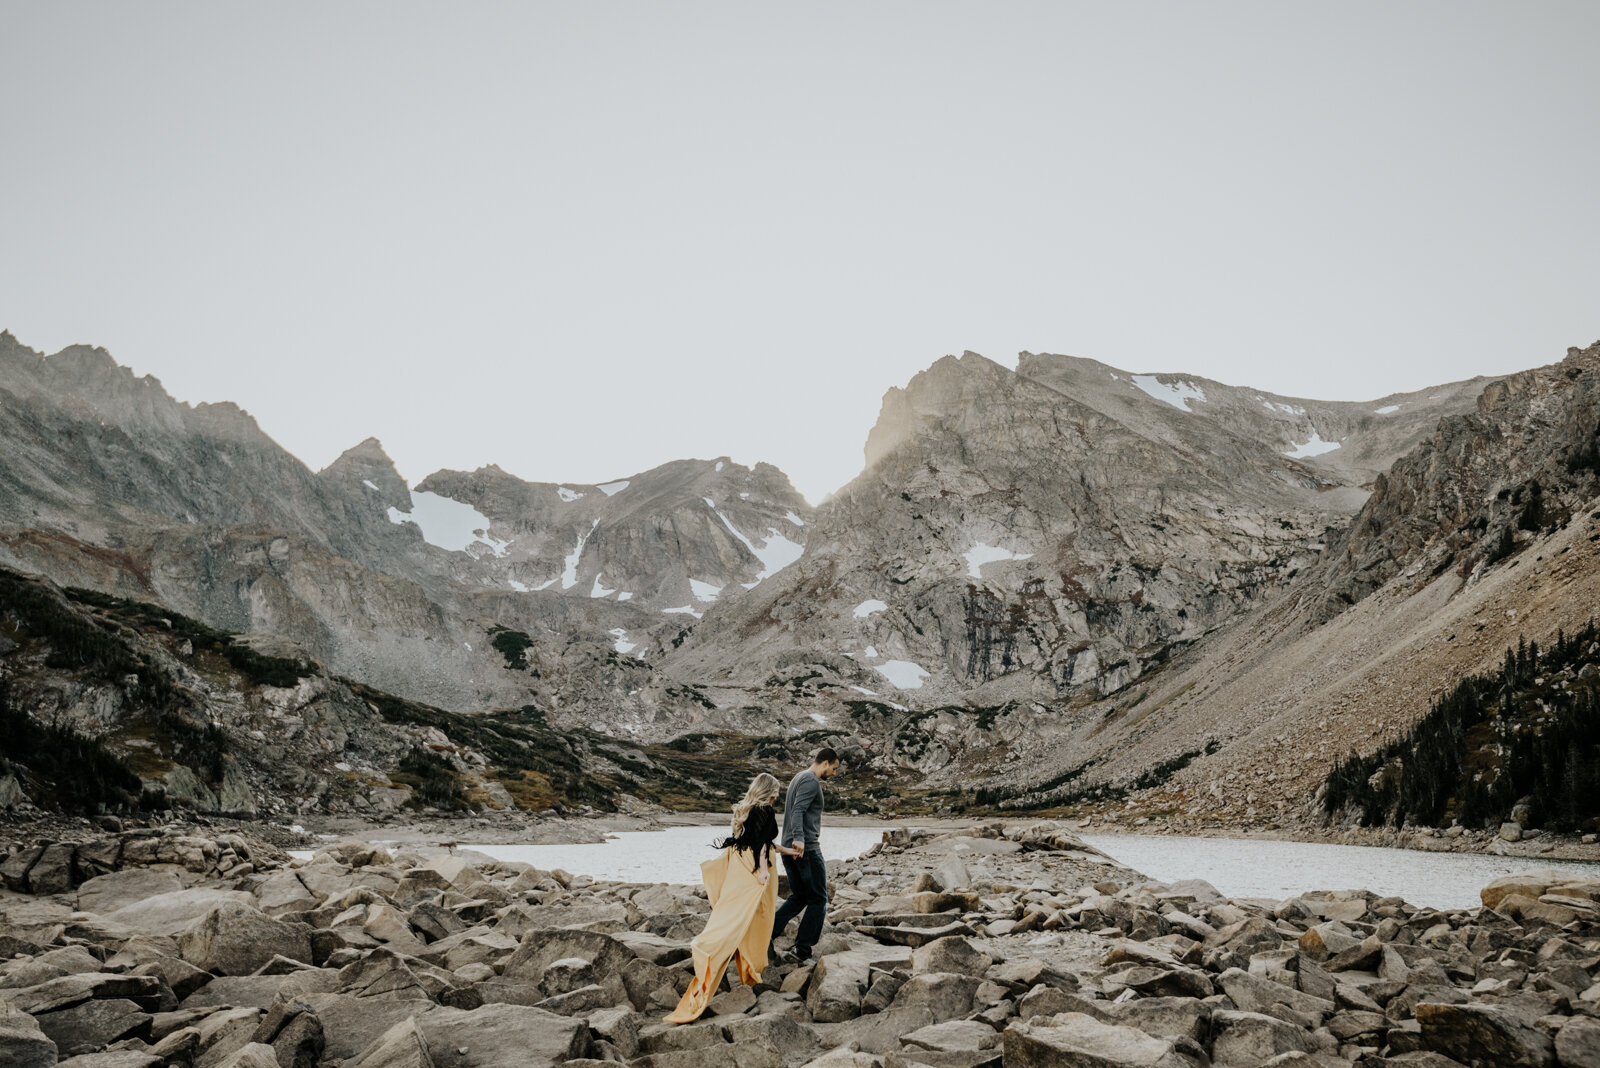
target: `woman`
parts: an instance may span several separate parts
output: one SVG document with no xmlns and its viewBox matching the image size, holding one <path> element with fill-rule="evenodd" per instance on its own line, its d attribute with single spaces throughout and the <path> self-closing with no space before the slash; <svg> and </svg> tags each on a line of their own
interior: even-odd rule
<svg viewBox="0 0 1600 1068">
<path fill-rule="evenodd" d="M 740 979 L 747 986 L 757 985 L 766 966 L 775 908 L 776 885 L 771 854 L 792 852 L 774 845 L 778 827 L 772 806 L 778 796 L 779 782 L 764 772 L 753 779 L 743 800 L 734 806 L 730 837 L 714 844 L 724 852 L 702 864 L 702 873 L 712 910 L 705 929 L 691 943 L 695 977 L 676 1009 L 664 1019 L 670 1023 L 685 1023 L 698 1019 L 716 992 L 730 960 L 737 960 Z"/>
</svg>

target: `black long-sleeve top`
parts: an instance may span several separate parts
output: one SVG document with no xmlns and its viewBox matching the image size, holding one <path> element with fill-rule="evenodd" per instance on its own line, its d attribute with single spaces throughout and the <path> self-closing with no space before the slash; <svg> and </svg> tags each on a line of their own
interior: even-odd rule
<svg viewBox="0 0 1600 1068">
<path fill-rule="evenodd" d="M 758 869 L 764 852 L 768 866 L 772 866 L 772 846 L 777 836 L 777 824 L 774 809 L 770 806 L 756 806 L 747 816 L 743 830 L 738 836 L 730 836 L 717 843 L 719 848 L 731 847 L 749 852 L 755 860 Z"/>
</svg>

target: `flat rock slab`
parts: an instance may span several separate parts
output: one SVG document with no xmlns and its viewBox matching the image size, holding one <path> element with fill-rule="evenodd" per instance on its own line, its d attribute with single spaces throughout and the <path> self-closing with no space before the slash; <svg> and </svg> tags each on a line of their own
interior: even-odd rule
<svg viewBox="0 0 1600 1068">
<path fill-rule="evenodd" d="M 203 918 L 219 905 L 235 903 L 253 907 L 255 899 L 248 892 L 194 888 L 163 893 L 122 907 L 106 915 L 107 920 L 127 926 L 146 934 L 176 936 Z"/>
<path fill-rule="evenodd" d="M 71 1068 L 162 1068 L 165 1062 L 163 1058 L 152 1053 L 132 1050 L 118 1050 L 84 1054 L 62 1060 L 57 1067 L 64 1066 Z"/>
<path fill-rule="evenodd" d="M 1149 1036 L 1132 1028 L 1105 1024 L 1083 1014 L 1065 1013 L 1030 1023 L 1013 1023 L 1002 1035 L 1005 1065 L 1017 1068 L 1192 1068 L 1192 1062 L 1178 1053 L 1170 1041 Z"/>
<path fill-rule="evenodd" d="M 331 969 L 308 969 L 284 975 L 260 976 L 225 976 L 214 979 L 184 1000 L 180 1007 L 188 1009 L 229 1006 L 267 1008 L 280 998 L 292 999 L 311 994 L 329 993 L 339 989 L 339 973 Z"/>
<path fill-rule="evenodd" d="M 186 887 L 175 872 L 144 868 L 131 868 L 94 877 L 81 884 L 77 891 L 78 908 L 82 911 L 105 915 L 157 896 L 181 891 Z"/>
<path fill-rule="evenodd" d="M 883 944 L 900 946 L 915 949 L 942 938 L 956 936 L 973 936 L 976 932 L 967 924 L 957 922 L 934 927 L 913 926 L 907 925 L 886 926 L 878 925 L 857 927 L 858 933 L 874 939 Z"/>
<path fill-rule="evenodd" d="M 1020 852 L 1023 848 L 1021 843 L 1007 839 L 995 839 L 964 836 L 941 837 L 913 847 L 907 852 L 935 855 L 1005 855 Z"/>
<path fill-rule="evenodd" d="M 39 1027 L 57 1046 L 59 1056 L 70 1056 L 98 1051 L 110 1043 L 126 1037 L 148 1035 L 152 1017 L 133 1002 L 125 999 L 96 999 L 37 1016 Z"/>
<path fill-rule="evenodd" d="M 903 1036 L 903 1043 L 923 1049 L 934 1051 L 977 1051 L 997 1049 L 1000 1044 L 1000 1035 L 989 1025 L 970 1020 L 953 1020 L 918 1029 Z"/>
</svg>

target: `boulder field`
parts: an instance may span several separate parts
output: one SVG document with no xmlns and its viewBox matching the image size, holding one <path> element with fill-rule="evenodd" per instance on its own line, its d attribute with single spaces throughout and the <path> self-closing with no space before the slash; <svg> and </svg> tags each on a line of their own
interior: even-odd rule
<svg viewBox="0 0 1600 1068">
<path fill-rule="evenodd" d="M 1438 911 L 1355 890 L 1308 893 L 1283 901 L 1229 900 L 1204 881 L 1150 882 L 1048 821 L 983 826 L 956 835 L 897 827 L 864 857 L 829 864 L 831 910 L 813 961 L 771 965 L 758 986 L 725 985 L 700 1021 L 676 1027 L 661 1022 L 692 978 L 689 944 L 710 910 L 699 887 L 609 882 L 492 859 L 470 851 L 391 850 L 360 841 L 337 842 L 298 860 L 253 837 L 178 826 L 0 849 L 0 1065 L 15 1068 L 69 1064 L 79 1068 L 469 1068 L 625 1064 L 640 1068 L 832 1068 L 1328 1066 L 1600 1066 L 1600 884 L 1554 870 L 1509 875 L 1484 888 L 1480 908 Z"/>
</svg>

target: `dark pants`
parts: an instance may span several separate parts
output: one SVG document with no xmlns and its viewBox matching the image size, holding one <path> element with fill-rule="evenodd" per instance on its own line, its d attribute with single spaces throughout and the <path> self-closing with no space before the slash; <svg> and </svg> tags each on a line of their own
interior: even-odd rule
<svg viewBox="0 0 1600 1068">
<path fill-rule="evenodd" d="M 815 847 L 808 847 L 802 858 L 782 857 L 790 889 L 790 895 L 778 909 L 774 918 L 773 937 L 780 935 L 795 916 L 803 911 L 795 942 L 795 951 L 798 956 L 807 957 L 819 939 L 825 917 L 827 902 L 827 879 L 823 857 Z"/>
</svg>

